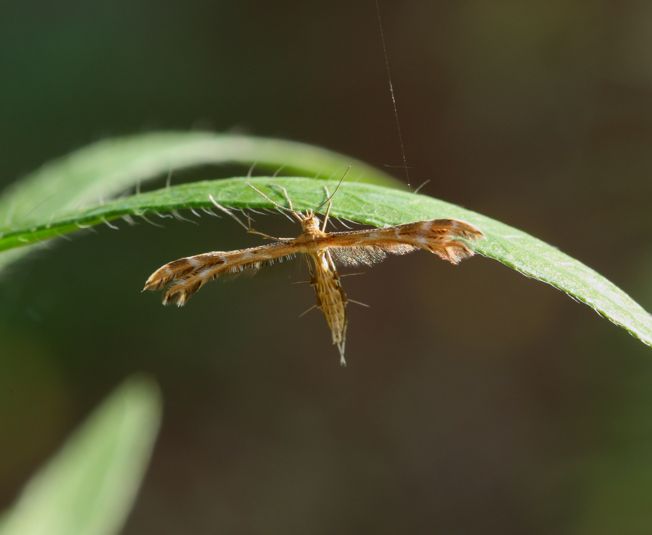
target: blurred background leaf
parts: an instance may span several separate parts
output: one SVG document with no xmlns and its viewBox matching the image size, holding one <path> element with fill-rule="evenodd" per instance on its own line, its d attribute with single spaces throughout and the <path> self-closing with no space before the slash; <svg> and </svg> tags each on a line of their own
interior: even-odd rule
<svg viewBox="0 0 652 535">
<path fill-rule="evenodd" d="M 161 414 L 161 402 L 158 389 L 151 381 L 140 378 L 131 378 L 117 389 L 66 442 L 58 453 L 29 480 L 16 503 L 0 519 L 0 535 L 109 535 L 119 533 L 134 502 L 149 460 L 159 426 Z"/>
</svg>

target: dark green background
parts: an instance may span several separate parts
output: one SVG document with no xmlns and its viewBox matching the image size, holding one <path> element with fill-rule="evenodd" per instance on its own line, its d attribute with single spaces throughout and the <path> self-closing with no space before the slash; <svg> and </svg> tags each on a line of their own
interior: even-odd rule
<svg viewBox="0 0 652 535">
<path fill-rule="evenodd" d="M 289 283 L 305 277 L 301 262 L 270 267 L 255 278 L 208 286 L 183 310 L 162 308 L 157 296 L 138 293 L 146 276 L 163 261 L 204 250 L 237 248 L 255 242 L 231 221 L 203 219 L 198 226 L 173 221 L 163 230 L 146 224 L 63 242 L 18 264 L 0 282 L 0 506 L 7 506 L 30 473 L 44 461 L 77 423 L 123 376 L 146 370 L 161 382 L 166 403 L 164 426 L 140 497 L 125 534 L 244 533 L 649 534 L 652 528 L 652 355 L 641 343 L 553 289 L 524 278 L 492 261 L 476 258 L 455 269 L 423 253 L 390 260 L 362 276 L 344 280 L 350 296 L 373 305 L 371 309 L 350 308 L 349 369 L 341 370 L 324 321 L 318 314 L 296 319 L 314 300 L 309 288 Z M 384 1 L 385 28 L 413 183 L 431 180 L 423 191 L 505 221 L 555 245 L 606 275 L 648 309 L 652 308 L 652 202 L 652 4 L 646 1 Z M 50 159 L 103 137 L 164 129 L 212 129 L 285 137 L 336 149 L 381 167 L 401 163 L 373 2 L 61 1 L 0 2 L 0 183 L 7 184 Z M 172 181 L 223 176 L 243 170 L 207 168 L 174 176 Z M 279 216 L 257 220 L 262 231 L 296 232 Z"/>
</svg>

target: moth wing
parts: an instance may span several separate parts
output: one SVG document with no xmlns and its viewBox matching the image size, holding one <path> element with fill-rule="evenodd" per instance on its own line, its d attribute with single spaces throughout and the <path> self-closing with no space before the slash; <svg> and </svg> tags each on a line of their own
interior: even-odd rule
<svg viewBox="0 0 652 535">
<path fill-rule="evenodd" d="M 474 252 L 466 242 L 481 238 L 484 234 L 474 226 L 459 220 L 440 219 L 423 221 L 370 230 L 332 233 L 328 236 L 330 249 L 343 265 L 371 265 L 391 254 L 400 255 L 419 249 L 428 251 L 455 265 L 465 258 L 473 256 Z"/>
<path fill-rule="evenodd" d="M 391 243 L 381 243 L 371 246 L 335 247 L 328 248 L 336 264 L 348 267 L 354 267 L 365 266 L 370 267 L 386 259 L 388 255 L 401 255 L 409 253 L 417 249 L 409 244 Z"/>
<path fill-rule="evenodd" d="M 173 303 L 182 306 L 206 283 L 217 278 L 237 276 L 243 274 L 249 274 L 254 275 L 263 266 L 288 259 L 294 256 L 293 249 L 284 242 L 228 252 L 212 252 L 179 259 L 164 265 L 153 273 L 148 279 L 145 284 L 144 290 L 155 290 L 164 289 L 163 304 Z"/>
</svg>

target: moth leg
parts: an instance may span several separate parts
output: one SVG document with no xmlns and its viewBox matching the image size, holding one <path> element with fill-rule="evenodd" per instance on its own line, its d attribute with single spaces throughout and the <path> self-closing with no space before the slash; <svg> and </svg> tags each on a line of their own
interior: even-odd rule
<svg viewBox="0 0 652 535">
<path fill-rule="evenodd" d="M 246 231 L 250 234 L 262 237 L 262 238 L 273 241 L 285 241 L 292 238 L 282 238 L 273 236 L 256 230 L 252 228 L 251 228 Z"/>
<path fill-rule="evenodd" d="M 271 203 L 285 215 L 288 219 L 293 220 L 288 216 L 287 216 L 286 211 L 289 211 L 292 216 L 300 223 L 303 221 L 301 217 L 293 208 L 293 206 L 286 189 L 284 188 L 279 188 L 281 189 L 288 204 L 289 208 L 283 206 L 269 197 L 269 196 L 259 189 L 250 183 L 246 183 L 249 187 L 265 199 Z"/>
<path fill-rule="evenodd" d="M 331 197 L 327 187 L 323 187 L 327 198 L 327 208 L 324 219 L 322 228 L 322 232 L 326 232 L 327 224 L 329 219 L 330 213 L 332 206 L 332 195 Z"/>
<path fill-rule="evenodd" d="M 252 217 L 246 214 L 247 220 L 247 233 L 259 236 L 265 239 L 273 241 L 285 241 L 292 238 L 281 238 L 273 236 L 263 232 L 261 232 L 253 228 L 252 223 L 254 221 Z"/>
<path fill-rule="evenodd" d="M 293 212 L 295 212 L 294 207 L 293 209 L 293 204 L 286 189 L 287 188 L 281 187 L 283 186 L 278 186 L 284 197 L 288 205 L 289 210 Z"/>
<path fill-rule="evenodd" d="M 281 238 L 275 237 L 265 233 L 255 230 L 252 225 L 253 219 L 250 215 L 244 214 L 247 220 L 246 224 L 230 210 L 220 204 L 216 201 L 212 195 L 209 195 L 209 198 L 214 206 L 224 213 L 231 217 L 233 219 L 247 231 L 247 233 L 257 235 L 269 240 L 278 241 L 286 241 L 290 238 Z"/>
<path fill-rule="evenodd" d="M 313 310 L 320 308 L 315 304 L 313 305 L 301 313 L 298 317 L 301 318 Z"/>
<path fill-rule="evenodd" d="M 371 308 L 371 305 L 370 305 L 366 303 L 349 298 L 347 298 L 347 301 L 351 303 L 356 304 L 363 307 L 367 308 Z"/>
<path fill-rule="evenodd" d="M 283 195 L 286 202 L 291 215 L 301 224 L 305 218 L 301 214 L 294 209 L 292 201 L 288 193 L 286 188 L 282 186 L 272 186 L 279 189 Z"/>
<path fill-rule="evenodd" d="M 207 195 L 213 206 L 222 212 L 230 217 L 246 230 L 250 228 L 229 209 L 223 206 L 216 201 L 212 194 Z"/>
</svg>

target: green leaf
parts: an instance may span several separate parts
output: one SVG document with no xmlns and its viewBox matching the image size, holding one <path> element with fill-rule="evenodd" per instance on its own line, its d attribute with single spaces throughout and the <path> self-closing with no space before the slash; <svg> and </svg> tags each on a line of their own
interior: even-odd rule
<svg viewBox="0 0 652 535">
<path fill-rule="evenodd" d="M 398 181 L 366 164 L 349 157 L 306 144 L 275 139 L 193 132 L 185 133 L 163 132 L 100 141 L 48 164 L 29 176 L 25 177 L 6 190 L 0 198 L 0 226 L 26 225 L 34 221 L 43 221 L 63 212 L 107 199 L 137 184 L 179 169 L 208 164 L 240 163 L 248 165 L 254 162 L 257 167 L 276 170 L 283 167 L 283 174 L 308 176 L 319 174 L 323 178 L 337 178 L 351 165 L 346 179 L 359 182 L 369 182 L 387 185 L 401 185 Z"/>
<path fill-rule="evenodd" d="M 549 284 L 592 308 L 601 315 L 625 329 L 647 345 L 652 345 L 652 316 L 620 289 L 590 268 L 553 247 L 519 230 L 479 214 L 430 197 L 375 185 L 349 182 L 342 184 L 334 200 L 332 214 L 337 217 L 368 225 L 383 226 L 439 218 L 458 218 L 477 225 L 487 237 L 470 245 L 477 253 L 496 260 L 524 275 Z M 295 208 L 301 210 L 315 208 L 324 200 L 324 185 L 334 192 L 337 181 L 317 181 L 307 178 L 236 178 L 222 180 L 198 182 L 162 189 L 117 200 L 76 212 L 49 222 L 7 231 L 0 239 L 1 250 L 79 230 L 80 226 L 94 225 L 126 216 L 144 216 L 190 208 L 212 208 L 211 196 L 224 207 L 262 209 L 274 205 L 246 185 L 251 183 L 264 190 L 279 203 L 285 202 L 277 187 L 286 188 Z"/>
<path fill-rule="evenodd" d="M 11 185 L 0 197 L 0 228 L 24 226 L 50 220 L 68 211 L 93 205 L 148 180 L 163 176 L 175 170 L 209 164 L 239 163 L 249 165 L 254 162 L 258 168 L 277 170 L 283 168 L 285 174 L 298 174 L 325 178 L 342 175 L 348 167 L 347 180 L 401 186 L 400 182 L 366 164 L 344 155 L 302 143 L 249 136 L 223 135 L 201 132 L 161 132 L 100 141 L 46 165 L 37 171 Z M 0 257 L 0 268 L 27 253 L 27 249 Z"/>
<path fill-rule="evenodd" d="M 142 379 L 131 379 L 114 392 L 67 441 L 59 452 L 30 480 L 17 501 L 4 515 L 0 524 L 0 535 L 68 535 L 72 534 L 103 535 L 119 533 L 132 506 L 148 462 L 159 425 L 161 409 L 158 388 L 149 381 Z"/>
</svg>

